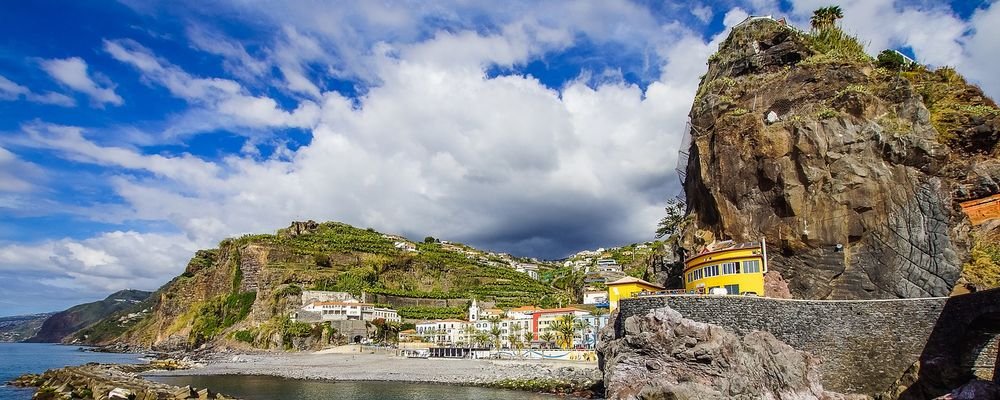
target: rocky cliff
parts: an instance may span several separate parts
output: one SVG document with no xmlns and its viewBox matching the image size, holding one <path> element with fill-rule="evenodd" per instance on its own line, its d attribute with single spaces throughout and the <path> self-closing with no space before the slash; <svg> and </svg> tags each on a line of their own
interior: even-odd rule
<svg viewBox="0 0 1000 400">
<path fill-rule="evenodd" d="M 78 305 L 52 315 L 43 322 L 37 332 L 25 342 L 58 343 L 75 332 L 99 321 L 119 311 L 131 308 L 149 297 L 151 292 L 135 290 L 123 290 L 112 294 L 102 300 Z"/>
<path fill-rule="evenodd" d="M 715 240 L 758 241 L 766 238 L 770 268 L 783 276 L 795 298 L 877 298 L 945 296 L 952 290 L 970 250 L 970 224 L 955 202 L 997 193 L 1000 180 L 999 111 L 994 103 L 950 69 L 928 70 L 919 66 L 879 67 L 856 40 L 835 28 L 819 33 L 806 33 L 771 19 L 761 19 L 738 25 L 711 58 L 690 113 L 691 141 L 684 188 L 688 203 L 688 223 L 683 232 L 684 247 L 695 252 Z"/>
<path fill-rule="evenodd" d="M 485 262 L 469 255 L 470 248 L 455 244 L 415 243 L 399 237 L 334 222 L 322 223 L 296 222 L 275 234 L 247 235 L 222 241 L 218 248 L 198 251 L 188 264 L 185 272 L 158 290 L 150 302 L 126 313 L 116 315 L 77 333 L 74 338 L 83 342 L 165 350 L 191 349 L 206 346 L 249 347 L 268 349 L 310 348 L 333 342 L 337 333 L 323 326 L 292 322 L 289 318 L 301 305 L 302 290 L 328 290 L 350 292 L 360 300 L 362 293 L 388 295 L 384 298 L 405 298 L 455 299 L 462 307 L 397 306 L 403 318 L 419 318 L 457 312 L 461 317 L 468 300 L 473 297 L 505 307 L 526 304 L 554 305 L 568 302 L 565 294 L 512 269 Z"/>
</svg>

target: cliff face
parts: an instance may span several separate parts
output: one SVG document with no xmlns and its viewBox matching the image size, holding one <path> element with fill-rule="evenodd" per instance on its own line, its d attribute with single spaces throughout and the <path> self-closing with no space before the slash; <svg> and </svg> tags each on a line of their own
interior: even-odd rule
<svg viewBox="0 0 1000 400">
<path fill-rule="evenodd" d="M 787 280 L 793 296 L 808 298 L 878 298 L 944 296 L 950 292 L 968 255 L 970 225 L 955 202 L 996 193 L 1000 176 L 997 145 L 999 109 L 979 91 L 950 70 L 929 71 L 919 68 L 901 72 L 877 67 L 860 49 L 849 46 L 853 40 L 837 30 L 835 45 L 771 20 L 756 20 L 735 28 L 710 61 L 690 114 L 691 144 L 684 186 L 691 223 L 683 230 L 684 247 L 694 252 L 714 240 L 767 241 L 770 268 Z"/>
<path fill-rule="evenodd" d="M 24 341 L 40 343 L 55 343 L 59 342 L 76 331 L 95 323 L 121 310 L 129 308 L 149 297 L 151 292 L 135 290 L 123 290 L 112 294 L 103 300 L 79 305 L 70 308 L 52 315 L 45 320 L 35 335 Z"/>
</svg>

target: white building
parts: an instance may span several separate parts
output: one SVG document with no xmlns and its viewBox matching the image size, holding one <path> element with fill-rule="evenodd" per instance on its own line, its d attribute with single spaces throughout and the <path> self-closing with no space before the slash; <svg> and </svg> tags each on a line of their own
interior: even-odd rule
<svg viewBox="0 0 1000 400">
<path fill-rule="evenodd" d="M 529 263 L 514 263 L 515 270 L 519 272 L 524 273 L 528 275 L 533 279 L 539 279 L 539 275 L 538 271 L 539 267 L 538 265 Z"/>
<path fill-rule="evenodd" d="M 589 290 L 584 292 L 583 297 L 583 304 L 599 304 L 608 302 L 608 294 L 606 290 Z"/>
<path fill-rule="evenodd" d="M 466 321 L 455 319 L 444 319 L 420 322 L 416 324 L 416 335 L 426 342 L 455 345 L 462 344 L 468 344 L 472 341 L 467 327 L 471 324 Z"/>
<path fill-rule="evenodd" d="M 598 272 L 603 273 L 611 272 L 612 273 L 617 272 L 621 272 L 622 270 L 621 266 L 613 259 L 599 259 L 596 263 Z"/>
<path fill-rule="evenodd" d="M 376 307 L 372 304 L 366 303 L 361 303 L 355 300 L 347 301 L 328 301 L 312 302 L 301 308 L 302 312 L 317 313 L 322 321 L 353 320 L 358 320 L 373 321 L 380 318 L 392 322 L 401 322 L 401 319 L 396 311 L 388 308 Z"/>
</svg>

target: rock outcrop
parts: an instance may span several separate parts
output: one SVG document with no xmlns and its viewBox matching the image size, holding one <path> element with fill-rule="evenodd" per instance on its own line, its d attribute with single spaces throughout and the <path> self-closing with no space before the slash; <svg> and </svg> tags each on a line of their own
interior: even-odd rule
<svg viewBox="0 0 1000 400">
<path fill-rule="evenodd" d="M 622 332 L 616 337 L 614 324 L 603 329 L 598 350 L 600 367 L 603 372 L 607 398 L 618 399 L 838 399 L 844 396 L 825 391 L 820 382 L 817 360 L 807 353 L 796 350 L 765 332 L 756 331 L 741 337 L 721 327 L 685 319 L 676 311 L 669 308 L 659 308 L 645 315 L 628 317 L 621 325 Z"/>
<path fill-rule="evenodd" d="M 694 252 L 715 240 L 758 241 L 766 237 L 770 268 L 781 273 L 794 297 L 852 299 L 947 296 L 959 276 L 970 246 L 968 221 L 955 202 L 998 192 L 997 105 L 950 70 L 898 72 L 875 67 L 864 54 L 851 58 L 818 50 L 810 35 L 773 20 L 761 19 L 737 26 L 711 59 L 690 114 L 691 142 L 684 186 L 691 220 L 683 235 L 685 247 Z"/>
<path fill-rule="evenodd" d="M 49 370 L 39 375 L 30 374 L 22 376 L 9 384 L 22 387 L 38 387 L 34 399 L 92 399 L 99 400 L 122 399 L 150 400 L 159 399 L 181 400 L 186 399 L 198 399 L 235 400 L 235 398 L 212 392 L 208 389 L 196 389 L 189 386 L 181 387 L 154 382 L 142 378 L 138 373 L 158 369 L 174 369 L 178 367 L 177 363 L 157 361 L 149 364 L 139 365 L 126 365 L 90 364 Z"/>
</svg>

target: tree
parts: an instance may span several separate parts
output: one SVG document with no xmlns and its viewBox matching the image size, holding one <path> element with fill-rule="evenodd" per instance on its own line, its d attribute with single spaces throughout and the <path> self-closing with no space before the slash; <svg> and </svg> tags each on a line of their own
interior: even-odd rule
<svg viewBox="0 0 1000 400">
<path fill-rule="evenodd" d="M 475 343 L 475 336 L 479 332 L 472 323 L 466 324 L 463 328 L 462 332 L 468 341 L 468 345 L 471 346 Z"/>
<path fill-rule="evenodd" d="M 666 214 L 658 223 L 655 235 L 656 238 L 661 238 L 665 236 L 671 236 L 678 232 L 685 217 L 686 203 L 684 199 L 680 197 L 676 197 L 668 200 L 665 208 Z"/>
<path fill-rule="evenodd" d="M 437 241 L 434 237 L 430 236 L 428 236 L 424 238 L 423 242 L 427 244 L 434 243 Z"/>
<path fill-rule="evenodd" d="M 574 328 L 575 334 L 579 334 L 580 339 L 586 339 L 585 336 L 590 327 L 590 323 L 585 319 L 577 319 L 574 323 Z"/>
<path fill-rule="evenodd" d="M 574 315 L 568 314 L 560 317 L 550 325 L 550 329 L 555 333 L 557 345 L 564 349 L 572 347 L 574 336 L 576 329 Z"/>
<path fill-rule="evenodd" d="M 812 28 L 817 31 L 831 28 L 835 26 L 836 21 L 844 17 L 842 9 L 838 6 L 828 6 L 826 7 L 822 7 L 814 11 L 810 21 Z"/>
<path fill-rule="evenodd" d="M 896 51 L 887 49 L 878 54 L 876 61 L 876 65 L 879 67 L 894 71 L 898 71 L 911 70 L 915 67 L 914 63 L 906 59 L 903 55 Z"/>
<path fill-rule="evenodd" d="M 545 346 L 548 347 L 548 344 L 552 342 L 554 338 L 554 336 L 552 332 L 550 327 L 549 331 L 548 329 L 540 335 L 540 339 L 545 342 Z"/>
<path fill-rule="evenodd" d="M 530 330 L 526 330 L 523 335 L 524 335 L 524 343 L 528 345 L 534 340 L 534 334 L 535 333 Z"/>
</svg>

